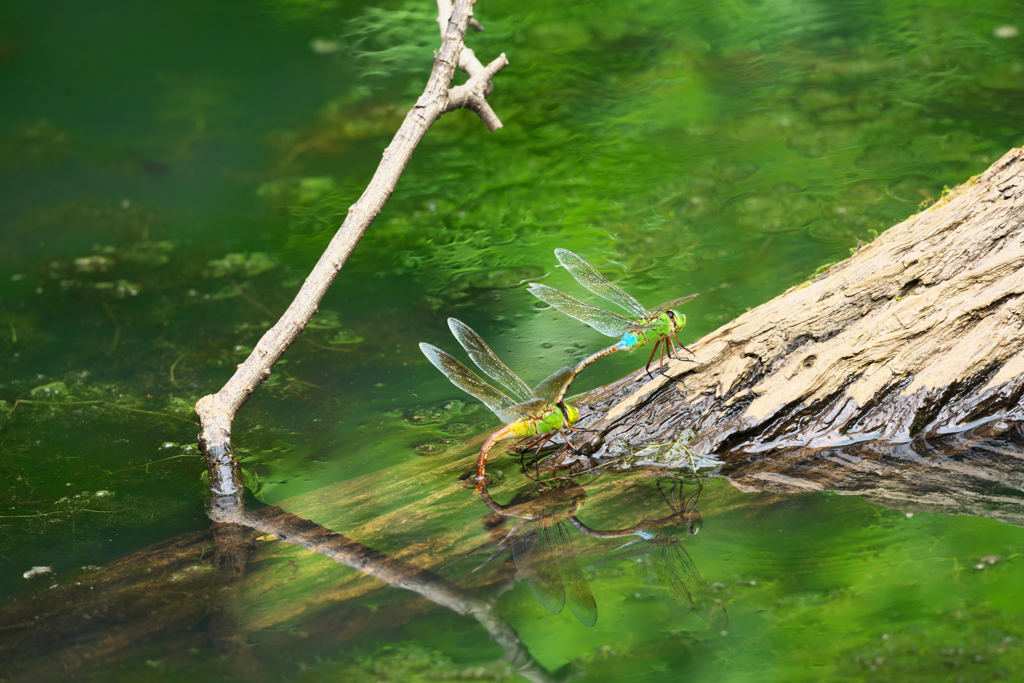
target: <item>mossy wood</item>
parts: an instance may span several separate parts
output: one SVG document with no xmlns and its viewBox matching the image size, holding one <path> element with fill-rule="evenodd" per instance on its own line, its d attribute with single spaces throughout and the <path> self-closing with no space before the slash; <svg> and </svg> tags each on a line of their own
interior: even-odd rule
<svg viewBox="0 0 1024 683">
<path fill-rule="evenodd" d="M 1024 310 L 1024 149 L 1013 149 L 986 171 L 954 189 L 940 201 L 880 235 L 848 259 L 690 344 L 696 363 L 667 360 L 664 373 L 650 380 L 642 370 L 590 393 L 579 402 L 582 426 L 596 431 L 583 446 L 586 456 L 563 451 L 560 464 L 619 457 L 649 444 L 682 442 L 695 454 L 715 454 L 732 464 L 755 455 L 795 448 L 833 448 L 860 442 L 899 443 L 964 431 L 996 420 L 1011 421 L 1024 417 L 1020 402 L 1024 387 Z"/>
</svg>

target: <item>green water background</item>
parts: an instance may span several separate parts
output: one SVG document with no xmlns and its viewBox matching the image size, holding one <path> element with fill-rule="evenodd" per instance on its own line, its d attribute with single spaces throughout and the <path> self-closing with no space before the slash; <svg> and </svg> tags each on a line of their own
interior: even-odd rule
<svg viewBox="0 0 1024 683">
<path fill-rule="evenodd" d="M 483 62 L 505 51 L 511 64 L 496 80 L 491 103 L 506 126 L 493 135 L 468 111 L 448 114 L 426 135 L 391 199 L 342 272 L 315 321 L 235 420 L 235 442 L 256 496 L 269 504 L 424 457 L 443 458 L 460 438 L 494 425 L 492 417 L 449 385 L 415 349 L 420 340 L 454 349 L 444 318 L 455 315 L 475 328 L 529 384 L 609 343 L 607 337 L 537 306 L 524 285 L 537 280 L 580 293 L 551 255 L 555 246 L 576 250 L 648 305 L 694 292 L 684 341 L 695 339 L 792 286 L 983 169 L 1022 139 L 1024 60 L 1019 2 L 612 2 L 577 5 L 486 1 L 475 12 L 487 30 L 468 39 Z M 176 533 L 208 527 L 191 409 L 198 398 L 217 389 L 284 308 L 369 178 L 404 113 L 422 89 L 438 39 L 430 2 L 389 3 L 375 7 L 325 1 L 155 4 L 82 2 L 60 7 L 13 1 L 0 8 L 0 73 L 5 93 L 0 115 L 0 504 L 0 592 L 8 596 L 41 588 L 20 577 L 32 565 L 52 565 L 57 573 L 102 564 Z M 915 518 L 824 494 L 772 502 L 755 521 L 706 510 L 715 527 L 694 551 L 704 576 L 758 577 L 757 593 L 731 609 L 745 640 L 686 648 L 646 643 L 651 672 L 729 675 L 731 680 L 812 680 L 824 662 L 844 662 L 853 677 L 881 657 L 895 623 L 930 653 L 979 647 L 978 679 L 1006 670 L 994 650 L 1020 644 L 1019 566 L 1008 559 L 983 574 L 969 570 L 981 555 L 1015 556 L 1020 530 L 979 519 Z M 552 665 L 577 658 L 622 636 L 611 631 L 600 644 L 573 622 L 550 617 L 526 597 L 507 606 L 526 639 L 546 643 Z M 617 353 L 591 369 L 573 388 L 585 390 L 624 375 L 644 359 Z M 453 658 L 466 657 L 423 629 L 407 641 Z M 607 655 L 606 676 L 639 676 L 622 661 Z M 928 681 L 963 675 L 948 667 Z"/>
</svg>

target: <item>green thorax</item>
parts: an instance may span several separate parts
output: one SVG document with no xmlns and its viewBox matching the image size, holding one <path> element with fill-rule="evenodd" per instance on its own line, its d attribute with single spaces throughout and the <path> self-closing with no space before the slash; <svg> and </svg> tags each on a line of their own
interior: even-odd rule
<svg viewBox="0 0 1024 683">
<path fill-rule="evenodd" d="M 624 335 L 618 345 L 623 350 L 632 351 L 645 345 L 662 339 L 679 331 L 685 326 L 686 320 L 685 315 L 673 310 L 668 310 L 651 319 L 636 321 L 639 326 L 656 325 L 649 329 L 629 332 Z"/>
<path fill-rule="evenodd" d="M 574 425 L 579 417 L 579 411 L 575 406 L 564 404 L 564 411 L 560 406 L 548 405 L 535 416 L 523 419 L 511 425 L 515 438 L 521 438 L 541 434 L 546 434 Z"/>
</svg>

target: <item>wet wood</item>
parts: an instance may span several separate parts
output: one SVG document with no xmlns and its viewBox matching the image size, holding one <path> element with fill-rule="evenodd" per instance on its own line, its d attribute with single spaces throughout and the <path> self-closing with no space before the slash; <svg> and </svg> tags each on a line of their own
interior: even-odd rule
<svg viewBox="0 0 1024 683">
<path fill-rule="evenodd" d="M 994 420 L 1018 420 L 1024 416 L 1020 402 L 1024 388 L 1024 268 L 1024 150 L 1013 149 L 981 175 L 967 181 L 932 206 L 888 230 L 851 257 L 691 344 L 697 363 L 667 361 L 665 374 L 650 380 L 642 369 L 615 383 L 589 393 L 580 403 L 584 426 L 597 431 L 583 449 L 589 457 L 563 452 L 562 464 L 627 456 L 647 444 L 685 445 L 697 454 L 717 454 L 732 463 L 759 454 L 795 448 L 832 448 L 864 441 L 891 444 L 961 432 Z M 682 448 L 676 448 L 675 464 L 685 464 Z"/>
</svg>

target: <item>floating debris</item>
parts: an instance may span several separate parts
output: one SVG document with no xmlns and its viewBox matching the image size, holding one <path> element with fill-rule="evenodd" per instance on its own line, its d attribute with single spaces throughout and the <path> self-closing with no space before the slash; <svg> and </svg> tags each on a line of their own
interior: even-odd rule
<svg viewBox="0 0 1024 683">
<path fill-rule="evenodd" d="M 33 566 L 32 569 L 23 573 L 23 577 L 26 579 L 32 579 L 38 576 L 54 573 L 51 566 Z"/>
<path fill-rule="evenodd" d="M 310 44 L 310 49 L 317 54 L 329 54 L 338 52 L 342 47 L 338 41 L 321 38 L 314 38 Z"/>
</svg>

